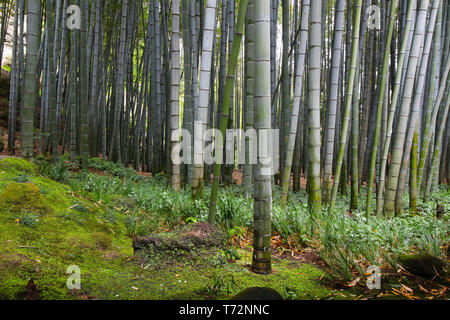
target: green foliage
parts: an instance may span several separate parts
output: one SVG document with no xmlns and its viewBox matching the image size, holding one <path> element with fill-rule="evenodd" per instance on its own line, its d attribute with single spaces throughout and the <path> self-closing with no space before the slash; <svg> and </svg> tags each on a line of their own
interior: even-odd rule
<svg viewBox="0 0 450 320">
<path fill-rule="evenodd" d="M 244 236 L 244 228 L 242 227 L 236 227 L 232 228 L 227 230 L 227 231 L 229 239 L 232 239 L 234 237 L 240 237 Z"/>
<path fill-rule="evenodd" d="M 251 226 L 251 221 L 253 214 L 253 203 L 235 193 L 233 189 L 229 188 L 219 193 L 218 204 L 218 214 L 217 219 L 218 223 L 222 226 L 227 230 L 231 229 L 237 226 L 245 226 L 247 227 Z"/>
<path fill-rule="evenodd" d="M 207 294 L 211 297 L 215 297 L 221 293 L 225 293 L 228 295 L 237 290 L 238 286 L 233 275 L 224 271 L 221 267 L 216 267 L 213 276 L 210 283 L 206 286 Z"/>
<path fill-rule="evenodd" d="M 128 216 L 130 217 L 126 217 L 124 221 L 126 229 L 127 235 L 132 237 L 138 235 L 138 225 L 139 217 L 133 216 Z"/>
<path fill-rule="evenodd" d="M 241 258 L 237 250 L 233 248 L 230 248 L 223 251 L 224 255 L 228 261 L 233 261 L 237 260 Z"/>
<path fill-rule="evenodd" d="M 325 212 L 312 216 L 308 210 L 306 191 L 291 194 L 285 210 L 281 207 L 281 191 L 277 186 L 273 195 L 272 231 L 281 236 L 285 244 L 302 246 L 311 245 L 317 248 L 320 255 L 332 269 L 335 276 L 348 280 L 352 279 L 355 269 L 364 277 L 363 265 L 376 265 L 389 264 L 397 268 L 399 255 L 413 252 L 426 253 L 445 260 L 445 247 L 448 243 L 449 215 L 445 214 L 442 219 L 435 219 L 435 202 L 419 203 L 419 216 L 411 216 L 406 211 L 404 215 L 389 220 L 373 217 L 367 221 L 362 212 L 354 212 L 354 216 L 350 217 L 345 213 L 348 206 L 347 199 L 343 198 L 337 199 L 335 214 L 331 216 Z M 188 224 L 206 221 L 208 212 L 210 189 L 205 186 L 203 199 L 193 200 L 190 188 L 175 193 L 167 184 L 166 176 L 161 175 L 154 178 L 139 177 L 132 169 L 94 157 L 89 163 L 91 168 L 108 174 L 102 175 L 86 172 L 76 173 L 70 172 L 70 165 L 66 163 L 61 171 L 73 191 L 96 202 L 100 202 L 110 214 L 119 211 L 127 214 L 123 220 L 118 220 L 111 215 L 111 220 L 103 213 L 103 219 L 110 222 L 122 221 L 128 236 L 144 235 L 157 231 L 162 227 L 172 229 L 184 223 Z M 233 186 L 219 191 L 217 219 L 218 224 L 227 231 L 228 237 L 243 236 L 245 228 L 251 232 L 253 224 L 253 200 L 245 198 L 245 190 L 240 186 Z M 441 188 L 431 199 L 445 206 L 447 212 L 450 205 L 448 188 Z M 361 196 L 359 208 L 364 208 L 365 198 Z M 58 164 L 47 163 L 48 168 L 58 167 Z M 52 176 L 51 171 L 40 170 L 48 176 Z"/>
<path fill-rule="evenodd" d="M 100 158 L 91 158 L 88 163 L 90 168 L 106 172 L 121 179 L 129 180 L 134 181 L 138 181 L 142 178 L 136 173 L 136 171 L 131 168 L 126 168 L 123 164 L 112 162 L 106 161 Z"/>
<path fill-rule="evenodd" d="M 21 175 L 19 176 L 12 179 L 12 180 L 19 183 L 25 183 L 30 181 L 28 175 Z"/>
<path fill-rule="evenodd" d="M 34 214 L 23 214 L 19 215 L 16 215 L 14 218 L 15 222 L 29 227 L 34 227 L 38 224 L 39 220 L 39 216 Z"/>
<path fill-rule="evenodd" d="M 62 159 L 55 163 L 45 159 L 43 160 L 36 160 L 35 162 L 40 173 L 45 176 L 56 181 L 60 182 L 64 182 L 68 180 L 71 176 L 69 171 L 71 167 L 72 167 L 70 163 Z"/>
</svg>

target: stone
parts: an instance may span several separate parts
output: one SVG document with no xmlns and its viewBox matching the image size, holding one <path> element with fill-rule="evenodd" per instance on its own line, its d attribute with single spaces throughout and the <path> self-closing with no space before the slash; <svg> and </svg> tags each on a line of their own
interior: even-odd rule
<svg viewBox="0 0 450 320">
<path fill-rule="evenodd" d="M 283 300 L 283 299 L 280 293 L 279 293 L 275 290 L 271 288 L 265 287 L 252 287 L 244 290 L 240 292 L 230 299 L 233 300 Z"/>
<path fill-rule="evenodd" d="M 182 256 L 191 255 L 199 250 L 203 250 L 223 248 L 226 241 L 226 236 L 223 231 L 216 227 L 206 223 L 197 223 L 183 226 L 170 232 L 161 233 L 144 236 L 138 236 L 133 239 L 133 247 L 135 255 L 142 256 L 153 256 L 158 253 L 169 254 L 176 256 Z"/>
<path fill-rule="evenodd" d="M 443 273 L 443 269 L 445 265 L 443 261 L 436 257 L 426 254 L 418 254 L 414 255 L 400 255 L 398 259 L 403 268 L 407 271 L 415 275 L 417 275 L 427 279 L 430 279 L 439 276 Z"/>
</svg>

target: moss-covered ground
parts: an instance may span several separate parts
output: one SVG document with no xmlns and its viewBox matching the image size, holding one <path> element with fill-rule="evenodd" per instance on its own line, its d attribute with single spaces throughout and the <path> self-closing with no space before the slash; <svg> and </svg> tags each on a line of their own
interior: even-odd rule
<svg viewBox="0 0 450 320">
<path fill-rule="evenodd" d="M 240 194 L 239 186 L 221 191 L 218 206 L 218 225 L 227 231 L 229 239 L 225 248 L 209 252 L 197 251 L 196 256 L 179 257 L 175 254 L 159 254 L 149 261 L 133 254 L 133 236 L 165 233 L 169 234 L 181 224 L 206 221 L 208 206 L 208 194 L 201 200 L 193 201 L 189 189 L 177 193 L 170 190 L 164 177 L 141 177 L 132 169 L 98 159 L 90 159 L 90 172 L 81 172 L 78 167 L 63 159 L 55 164 L 42 157 L 32 162 L 17 158 L 7 158 L 0 161 L 0 299 L 28 299 L 37 295 L 39 299 L 226 299 L 244 289 L 257 286 L 274 288 L 286 299 L 448 299 L 449 280 L 444 274 L 440 282 L 421 279 L 399 269 L 398 255 L 419 252 L 427 253 L 444 260 L 448 253 L 449 214 L 437 220 L 432 204 L 422 203 L 420 216 L 405 215 L 391 220 L 371 219 L 369 225 L 361 218 L 350 219 L 347 215 L 321 216 L 316 223 L 312 223 L 302 194 L 292 195 L 287 211 L 281 211 L 278 199 L 279 193 L 275 193 L 273 213 L 273 272 L 268 275 L 259 275 L 250 271 L 252 202 Z M 370 264 L 380 265 L 382 274 L 382 290 L 367 290 L 365 268 Z M 69 289 L 66 282 L 72 283 L 73 275 L 73 266 L 77 266 L 81 273 L 81 290 Z M 436 197 L 436 201 L 449 208 L 449 190 L 444 188 Z M 300 252 L 308 246 L 314 248 L 308 252 Z M 38 293 L 34 292 L 30 280 L 36 285 Z M 338 203 L 343 209 L 347 205 L 342 201 Z"/>
<path fill-rule="evenodd" d="M 125 224 L 127 216 L 122 210 L 123 206 L 117 207 L 112 212 L 102 205 L 72 191 L 70 187 L 40 175 L 35 165 L 24 160 L 10 158 L 0 161 L 0 299 L 25 299 L 27 283 L 32 279 L 38 288 L 40 299 L 207 299 L 212 298 L 225 299 L 242 289 L 253 286 L 267 286 L 278 290 L 285 298 L 304 299 L 319 299 L 333 295 L 332 291 L 318 282 L 324 272 L 315 266 L 282 259 L 273 261 L 273 273 L 269 275 L 258 275 L 250 272 L 247 266 L 251 259 L 250 251 L 240 251 L 240 259 L 232 262 L 214 257 L 202 264 L 187 261 L 159 269 L 157 264 L 145 264 L 133 258 L 132 239 L 128 236 Z M 68 290 L 67 281 L 71 274 L 67 274 L 67 267 L 77 265 L 81 271 L 81 290 Z"/>
</svg>

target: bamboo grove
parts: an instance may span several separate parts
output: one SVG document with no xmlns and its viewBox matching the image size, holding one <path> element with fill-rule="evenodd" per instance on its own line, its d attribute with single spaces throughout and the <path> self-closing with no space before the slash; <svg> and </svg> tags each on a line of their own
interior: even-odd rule
<svg viewBox="0 0 450 320">
<path fill-rule="evenodd" d="M 254 197 L 254 271 L 265 273 L 270 269 L 270 227 L 272 191 L 279 184 L 285 204 L 289 193 L 307 188 L 311 215 L 325 209 L 333 213 L 338 194 L 350 196 L 349 211 L 358 210 L 358 198 L 367 195 L 365 214 L 391 217 L 405 210 L 417 212 L 418 198 L 428 199 L 437 186 L 450 181 L 450 78 L 450 0 L 222 0 L 21 0 L 13 1 L 3 0 L 1 6 L 1 51 L 4 47 L 7 25 L 13 24 L 13 52 L 10 64 L 9 151 L 28 157 L 48 153 L 56 161 L 61 154 L 68 153 L 73 161 L 79 159 L 85 169 L 89 157 L 100 156 L 155 175 L 163 173 L 175 190 L 191 186 L 194 198 L 202 197 L 204 184 L 212 185 L 209 222 L 214 223 L 218 187 L 232 184 L 234 171 L 239 169 L 246 194 Z M 273 175 L 264 174 L 264 156 L 258 155 L 257 164 L 180 164 L 172 161 L 172 152 L 181 143 L 180 128 L 193 133 L 198 122 L 202 133 L 207 129 L 217 129 L 225 135 L 227 129 L 255 130 L 279 129 L 279 171 Z M 204 151 L 191 147 L 182 153 L 202 158 Z M 403 208 L 403 197 L 408 194 L 409 208 Z M 246 138 L 245 151 L 249 153 L 250 146 Z M 222 150 L 216 150 L 216 156 L 223 157 Z"/>
</svg>

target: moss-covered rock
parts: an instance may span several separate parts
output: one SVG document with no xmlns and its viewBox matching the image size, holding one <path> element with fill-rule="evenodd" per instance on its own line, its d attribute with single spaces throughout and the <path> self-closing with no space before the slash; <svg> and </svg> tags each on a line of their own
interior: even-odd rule
<svg viewBox="0 0 450 320">
<path fill-rule="evenodd" d="M 200 258 L 208 260 L 216 255 L 226 242 L 226 237 L 223 231 L 216 227 L 206 223 L 197 223 L 183 226 L 170 232 L 160 233 L 147 236 L 137 237 L 133 238 L 133 248 L 136 256 L 152 262 L 157 267 L 161 267 L 170 259 L 186 258 L 192 261 L 192 258 Z"/>
<path fill-rule="evenodd" d="M 445 263 L 438 258 L 430 255 L 424 254 L 418 254 L 416 255 L 400 255 L 398 259 L 401 265 L 409 272 L 416 275 L 429 279 L 438 276 L 442 274 Z"/>
<path fill-rule="evenodd" d="M 43 213 L 47 212 L 49 208 L 45 202 L 44 198 L 43 198 L 39 188 L 36 184 L 30 183 L 22 183 L 10 182 L 7 186 L 4 192 L 0 196 L 0 207 L 10 210 L 10 211 L 23 213 L 24 212 L 38 212 Z"/>
<path fill-rule="evenodd" d="M 279 293 L 275 290 L 271 288 L 263 287 L 252 287 L 244 290 L 235 295 L 231 300 L 283 300 L 283 299 L 280 293 Z"/>
<path fill-rule="evenodd" d="M 224 246 L 226 239 L 224 233 L 219 229 L 206 223 L 197 223 L 195 224 L 185 225 L 171 232 L 163 233 L 140 237 L 136 237 L 133 241 L 133 247 L 135 251 L 145 250 L 168 251 L 178 249 L 186 251 L 190 251 L 196 248 L 203 247 L 214 247 L 218 248 Z"/>
<path fill-rule="evenodd" d="M 0 169 L 3 170 L 14 170 L 25 173 L 32 174 L 37 174 L 38 170 L 37 166 L 33 163 L 29 161 L 19 158 L 9 157 L 11 158 L 6 158 L 0 161 Z"/>
</svg>

